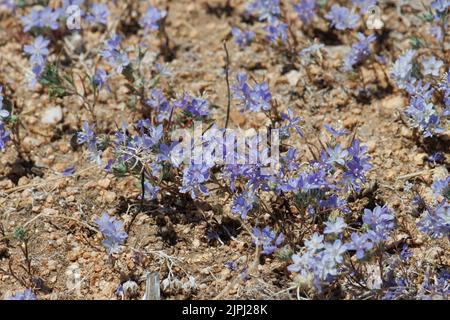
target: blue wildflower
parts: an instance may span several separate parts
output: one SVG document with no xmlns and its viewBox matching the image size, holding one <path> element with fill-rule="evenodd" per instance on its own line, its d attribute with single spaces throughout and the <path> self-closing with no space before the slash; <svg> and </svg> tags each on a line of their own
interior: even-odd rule
<svg viewBox="0 0 450 320">
<path fill-rule="evenodd" d="M 110 217 L 105 211 L 101 217 L 95 220 L 95 222 L 98 226 L 100 231 L 103 235 L 105 239 L 102 243 L 106 248 L 110 256 L 114 253 L 119 253 L 121 245 L 123 245 L 125 241 L 128 236 L 123 227 L 123 222 L 116 219 L 116 217 Z"/>
<path fill-rule="evenodd" d="M 418 223 L 419 230 L 430 235 L 433 238 L 440 238 L 449 237 L 450 233 L 450 205 L 445 199 L 441 202 L 434 208 L 429 208 L 422 214 L 420 219 Z"/>
<path fill-rule="evenodd" d="M 372 52 L 370 46 L 371 42 L 376 41 L 376 36 L 373 34 L 366 37 L 361 33 L 357 33 L 357 37 L 359 41 L 351 47 L 353 48 L 348 55 L 345 60 L 344 65 L 345 70 L 349 70 L 353 69 L 353 67 L 362 63 L 369 57 Z"/>
<path fill-rule="evenodd" d="M 356 251 L 356 258 L 360 260 L 364 258 L 365 252 L 372 249 L 373 247 L 373 243 L 371 239 L 367 233 L 364 233 L 360 235 L 355 232 L 354 231 L 351 235 L 351 242 L 347 244 L 347 246 L 348 250 L 352 250 Z"/>
<path fill-rule="evenodd" d="M 237 44 L 242 48 L 243 48 L 250 45 L 254 38 L 254 33 L 251 31 L 243 31 L 237 27 L 233 27 L 232 30 L 232 34 L 236 43 Z"/>
<path fill-rule="evenodd" d="M 42 65 L 45 63 L 47 55 L 49 54 L 48 46 L 50 42 L 51 41 L 47 39 L 42 36 L 39 36 L 34 40 L 33 44 L 24 46 L 24 52 L 30 55 L 30 63 L 33 65 Z"/>
<path fill-rule="evenodd" d="M 208 188 L 204 185 L 210 178 L 209 167 L 204 164 L 191 164 L 186 168 L 184 169 L 183 174 L 182 186 L 180 188 L 180 193 L 185 193 L 189 192 L 194 200 L 199 192 L 204 195 L 209 195 Z"/>
<path fill-rule="evenodd" d="M 13 295 L 5 299 L 8 300 L 37 300 L 37 298 L 35 294 L 30 290 L 32 289 L 27 289 L 22 292 L 17 292 Z"/>
<path fill-rule="evenodd" d="M 256 196 L 253 192 L 245 191 L 243 193 L 235 197 L 231 209 L 234 214 L 239 214 L 243 220 L 244 219 L 245 219 L 248 213 L 253 207 L 254 204 L 256 200 Z"/>
<path fill-rule="evenodd" d="M 271 255 L 282 243 L 284 238 L 282 233 L 276 234 L 276 232 L 272 230 L 267 226 L 262 229 L 262 230 L 254 226 L 252 233 L 255 238 L 254 241 L 255 245 L 262 245 L 263 249 L 262 254 Z"/>
<path fill-rule="evenodd" d="M 275 20 L 270 24 L 263 28 L 266 32 L 266 39 L 273 43 L 279 43 L 277 42 L 285 43 L 287 39 L 287 35 L 288 25 L 278 20 Z"/>
<path fill-rule="evenodd" d="M 325 223 L 326 227 L 324 230 L 324 234 L 341 234 L 347 226 L 347 225 L 342 217 L 337 217 L 337 218 L 333 220 L 329 220 L 326 222 Z"/>
<path fill-rule="evenodd" d="M 312 20 L 316 13 L 316 0 L 300 0 L 299 3 L 293 5 L 294 10 L 297 14 L 300 20 L 305 24 L 309 24 Z"/>
<path fill-rule="evenodd" d="M 258 112 L 262 110 L 266 111 L 271 108 L 270 102 L 272 97 L 267 83 L 265 82 L 255 84 L 252 88 L 247 82 L 247 74 L 243 73 L 239 73 L 237 77 L 238 84 L 232 87 L 233 93 L 234 98 L 240 101 L 243 106 L 245 110 L 249 110 L 253 112 Z"/>
<path fill-rule="evenodd" d="M 4 151 L 6 146 L 6 142 L 10 141 L 10 134 L 11 132 L 6 130 L 5 127 L 4 123 L 0 121 L 0 151 Z"/>
<path fill-rule="evenodd" d="M 165 18 L 167 14 L 168 13 L 164 10 L 160 10 L 154 7 L 150 7 L 140 21 L 140 25 L 144 28 L 146 32 L 149 30 L 158 30 L 160 26 L 159 24 L 161 20 Z"/>
<path fill-rule="evenodd" d="M 104 4 L 93 3 L 90 9 L 90 14 L 86 17 L 86 21 L 87 21 L 94 24 L 100 24 L 107 25 L 109 15 L 110 15 L 108 8 L 108 6 Z"/>
</svg>

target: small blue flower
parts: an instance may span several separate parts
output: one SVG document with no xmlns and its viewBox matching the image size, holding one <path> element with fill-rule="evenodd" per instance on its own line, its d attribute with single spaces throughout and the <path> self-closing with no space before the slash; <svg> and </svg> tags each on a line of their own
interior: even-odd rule
<svg viewBox="0 0 450 320">
<path fill-rule="evenodd" d="M 97 144 L 98 141 L 93 129 L 90 128 L 89 124 L 85 121 L 83 124 L 83 128 L 81 132 L 78 132 L 77 137 L 77 143 L 80 144 L 87 144 L 87 148 L 89 152 L 89 154 L 90 160 L 98 164 L 99 165 L 101 165 L 101 151 L 98 149 Z"/>
<path fill-rule="evenodd" d="M 430 75 L 436 77 L 440 76 L 440 69 L 444 64 L 442 60 L 438 60 L 435 56 L 430 56 L 432 57 L 428 58 L 422 60 L 423 72 L 424 75 Z"/>
<path fill-rule="evenodd" d="M 140 25 L 144 28 L 146 32 L 149 30 L 158 30 L 160 26 L 159 25 L 160 21 L 166 17 L 167 13 L 165 10 L 160 10 L 154 7 L 150 7 L 140 21 Z"/>
<path fill-rule="evenodd" d="M 322 250 L 324 247 L 325 246 L 323 242 L 324 238 L 324 236 L 316 232 L 311 236 L 312 237 L 308 240 L 305 240 L 304 244 L 308 251 L 315 252 Z"/>
<path fill-rule="evenodd" d="M 110 217 L 105 211 L 101 217 L 95 220 L 95 222 L 99 228 L 105 239 L 102 243 L 106 248 L 109 255 L 120 252 L 120 248 L 123 244 L 128 236 L 123 227 L 123 222 L 116 220 L 116 217 Z"/>
<path fill-rule="evenodd" d="M 329 219 L 326 223 L 325 221 L 326 228 L 324 230 L 324 234 L 341 234 L 347 226 L 347 225 L 342 217 L 337 217 L 334 221 L 330 220 Z"/>
<path fill-rule="evenodd" d="M 109 65 L 115 69 L 116 73 L 122 73 L 123 69 L 128 66 L 130 62 L 128 56 L 126 52 L 120 50 L 121 37 L 118 35 L 113 35 L 106 43 L 104 50 L 101 51 L 100 54 L 106 60 Z"/>
<path fill-rule="evenodd" d="M 413 69 L 413 64 L 416 53 L 416 50 L 408 50 L 405 54 L 399 57 L 395 62 L 391 71 L 391 75 L 397 83 L 400 89 L 404 89 L 412 81 L 413 77 L 412 73 Z"/>
<path fill-rule="evenodd" d="M 45 7 L 44 9 L 40 11 L 40 23 L 42 27 L 47 27 L 53 30 L 57 30 L 59 28 L 59 24 L 58 20 L 60 17 L 60 11 L 58 10 L 53 10 L 53 9 L 49 7 Z"/>
<path fill-rule="evenodd" d="M 145 198 L 149 200 L 153 200 L 157 198 L 157 195 L 160 190 L 160 187 L 155 185 L 155 186 L 149 182 L 145 180 L 144 184 L 145 194 Z"/>
<path fill-rule="evenodd" d="M 349 156 L 349 152 L 341 147 L 339 143 L 333 148 L 327 147 L 326 151 L 327 155 L 324 155 L 327 163 L 331 165 L 335 163 L 344 166 L 346 162 L 346 158 Z"/>
<path fill-rule="evenodd" d="M 32 289 L 27 289 L 22 292 L 17 292 L 13 295 L 5 299 L 8 300 L 37 300 L 37 298 L 35 294 L 30 290 Z"/>
<path fill-rule="evenodd" d="M 72 167 L 69 167 L 63 170 L 63 172 L 61 174 L 62 176 L 67 177 L 72 176 L 75 172 L 75 166 L 70 166 Z"/>
<path fill-rule="evenodd" d="M 90 9 L 90 14 L 86 17 L 86 21 L 87 21 L 94 24 L 95 23 L 100 24 L 107 25 L 109 15 L 110 15 L 107 5 L 94 3 L 92 5 Z"/>
<path fill-rule="evenodd" d="M 4 109 L 3 108 L 3 97 L 2 92 L 3 88 L 4 87 L 0 86 L 0 120 L 1 122 L 1 118 L 6 118 L 10 115 L 8 110 Z"/>
<path fill-rule="evenodd" d="M 434 0 L 431 4 L 432 7 L 437 11 L 441 13 L 445 11 L 450 5 L 450 0 Z"/>
<path fill-rule="evenodd" d="M 98 68 L 95 73 L 93 77 L 92 81 L 94 85 L 98 90 L 99 91 L 101 91 L 103 87 L 107 82 L 108 76 L 107 72 L 102 68 Z"/>
<path fill-rule="evenodd" d="M 373 34 L 366 37 L 361 33 L 357 33 L 357 37 L 359 41 L 352 46 L 352 50 L 347 56 L 345 60 L 344 65 L 345 70 L 352 70 L 354 66 L 358 65 L 362 63 L 370 56 L 372 52 L 370 46 L 371 43 L 376 40 L 376 36 Z"/>
<path fill-rule="evenodd" d="M 337 263 L 343 263 L 343 258 L 342 256 L 347 250 L 346 244 L 345 246 L 340 239 L 338 239 L 333 242 L 335 243 L 325 243 L 325 247 L 324 254 Z"/>
<path fill-rule="evenodd" d="M 59 27 L 59 21 L 58 21 L 61 17 L 61 10 L 57 9 L 53 10 L 53 9 L 49 7 L 45 7 L 42 9 L 33 9 L 28 15 L 21 17 L 21 21 L 24 27 L 24 32 L 28 32 L 33 28 L 49 28 L 52 30 L 57 30 Z"/>
<path fill-rule="evenodd" d="M 280 0 L 253 0 L 253 2 L 248 5 L 247 9 L 251 14 L 258 15 L 260 21 L 268 20 L 270 21 L 277 18 L 281 13 L 280 4 Z"/>
<path fill-rule="evenodd" d="M 10 141 L 10 134 L 11 132 L 6 130 L 5 127 L 4 123 L 0 121 L 0 151 L 4 151 L 6 146 L 6 142 Z"/>
<path fill-rule="evenodd" d="M 443 201 L 437 204 L 435 208 L 428 208 L 421 216 L 420 220 L 417 224 L 419 228 L 419 230 L 430 235 L 433 238 L 450 238 L 450 205 L 445 199 Z"/>
<path fill-rule="evenodd" d="M 255 238 L 254 241 L 255 245 L 262 245 L 263 249 L 262 254 L 271 255 L 282 243 L 284 239 L 282 232 L 278 235 L 267 226 L 262 229 L 262 230 L 254 226 L 252 234 Z"/>
<path fill-rule="evenodd" d="M 336 129 L 332 127 L 328 124 L 324 124 L 324 128 L 336 138 L 337 137 L 346 135 L 350 132 L 348 130 L 344 129 Z"/>
<path fill-rule="evenodd" d="M 355 250 L 356 252 L 356 258 L 360 260 L 364 258 L 365 252 L 372 249 L 373 247 L 373 243 L 370 238 L 366 233 L 359 235 L 355 232 L 354 231 L 351 235 L 351 242 L 347 244 L 347 248 L 350 250 Z"/>
<path fill-rule="evenodd" d="M 256 195 L 252 192 L 244 191 L 244 192 L 236 197 L 235 198 L 232 205 L 232 211 L 234 214 L 238 214 L 240 215 L 242 219 L 246 219 L 248 212 L 252 209 L 254 204 L 256 200 Z"/>
<path fill-rule="evenodd" d="M 237 27 L 233 27 L 232 29 L 232 33 L 235 41 L 241 48 L 243 48 L 250 45 L 254 38 L 254 33 L 251 31 L 243 31 Z"/>
<path fill-rule="evenodd" d="M 189 192 L 194 200 L 199 192 L 204 195 L 209 195 L 207 187 L 204 185 L 210 178 L 209 167 L 204 164 L 191 164 L 186 168 L 184 169 L 183 174 L 183 178 L 182 185 L 180 188 L 180 193 L 185 193 Z"/>
<path fill-rule="evenodd" d="M 385 206 L 381 207 L 377 206 L 372 210 L 368 209 L 364 209 L 363 222 L 371 229 L 368 233 L 369 238 L 375 243 L 387 240 L 388 233 L 393 230 L 395 225 L 394 222 L 395 219 L 389 208 Z"/>
<path fill-rule="evenodd" d="M 284 137 L 290 137 L 289 129 L 294 129 L 295 131 L 299 136 L 299 137 L 303 137 L 303 133 L 302 133 L 300 125 L 301 119 L 300 117 L 294 115 L 294 113 L 291 108 L 288 108 L 287 113 L 282 112 L 281 115 L 282 120 L 286 121 L 289 123 L 288 124 L 280 128 L 280 135 Z"/>
<path fill-rule="evenodd" d="M 358 14 L 351 12 L 348 8 L 344 7 L 334 4 L 331 9 L 331 10 L 325 17 L 331 21 L 331 26 L 336 28 L 338 30 L 354 29 L 358 22 L 360 17 Z"/>
<path fill-rule="evenodd" d="M 253 86 L 253 89 L 247 82 L 247 74 L 243 73 L 238 73 L 237 78 L 238 84 L 232 87 L 234 99 L 240 100 L 245 110 L 249 110 L 253 112 L 258 112 L 262 110 L 266 111 L 270 109 L 271 107 L 270 103 L 272 98 L 267 82 L 258 83 Z"/>
<path fill-rule="evenodd" d="M 49 53 L 48 46 L 50 42 L 51 41 L 47 39 L 42 36 L 38 36 L 31 45 L 25 45 L 24 48 L 24 52 L 30 55 L 30 63 L 33 65 L 37 64 L 38 65 L 43 65 L 45 62 L 46 58 Z"/>
<path fill-rule="evenodd" d="M 377 4 L 377 0 L 352 0 L 353 5 L 359 8 L 361 12 L 361 13 L 365 13 L 371 6 L 375 6 Z"/>
<path fill-rule="evenodd" d="M 316 0 L 300 0 L 299 3 L 293 5 L 294 10 L 297 14 L 300 20 L 305 24 L 309 24 L 312 20 L 316 13 Z"/>
<path fill-rule="evenodd" d="M 287 39 L 288 35 L 287 36 L 288 25 L 285 23 L 281 22 L 277 20 L 273 20 L 272 23 L 265 27 L 264 29 L 266 32 L 266 39 L 273 43 L 279 43 L 277 42 L 285 43 Z"/>
</svg>

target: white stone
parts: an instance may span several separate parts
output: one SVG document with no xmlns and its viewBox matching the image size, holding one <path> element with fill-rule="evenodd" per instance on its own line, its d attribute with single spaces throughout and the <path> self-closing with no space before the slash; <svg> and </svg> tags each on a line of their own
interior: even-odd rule
<svg viewBox="0 0 450 320">
<path fill-rule="evenodd" d="M 63 116 L 62 109 L 60 106 L 54 106 L 48 108 L 44 111 L 42 115 L 41 120 L 43 124 L 53 125 L 58 123 L 62 120 Z"/>
</svg>

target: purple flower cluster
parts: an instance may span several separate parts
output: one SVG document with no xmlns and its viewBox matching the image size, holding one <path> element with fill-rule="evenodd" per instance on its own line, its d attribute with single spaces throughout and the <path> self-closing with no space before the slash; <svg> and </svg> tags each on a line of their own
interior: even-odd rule
<svg viewBox="0 0 450 320">
<path fill-rule="evenodd" d="M 342 217 L 336 217 L 338 218 L 332 220 L 328 220 L 325 224 L 324 234 L 334 234 L 338 235 L 342 233 L 345 229 L 347 226 L 347 225 Z"/>
<path fill-rule="evenodd" d="M 104 237 L 103 244 L 107 250 L 109 255 L 120 252 L 120 248 L 124 243 L 128 236 L 123 227 L 123 222 L 116 219 L 116 217 L 110 217 L 107 213 L 103 213 L 101 217 L 95 220 L 95 224 L 96 223 L 100 231 Z"/>
<path fill-rule="evenodd" d="M 281 115 L 282 120 L 287 122 L 288 123 L 280 128 L 280 135 L 284 138 L 289 138 L 290 136 L 290 130 L 294 130 L 301 138 L 303 136 L 300 125 L 301 121 L 301 117 L 295 116 L 291 108 L 288 108 L 287 113 L 282 112 Z"/>
<path fill-rule="evenodd" d="M 351 233 L 351 240 L 348 244 L 347 246 L 348 250 L 352 250 L 356 252 L 355 257 L 360 260 L 364 258 L 365 252 L 370 250 L 372 249 L 374 245 L 370 238 L 369 234 L 367 233 L 359 234 L 355 232 Z"/>
<path fill-rule="evenodd" d="M 350 160 L 346 164 L 346 168 L 343 177 L 342 183 L 346 189 L 353 189 L 358 192 L 361 190 L 362 184 L 366 182 L 365 176 L 368 171 L 373 167 L 369 162 L 369 158 L 367 155 L 367 147 L 361 146 L 359 141 L 355 139 L 352 144 L 348 149 Z"/>
<path fill-rule="evenodd" d="M 154 109 L 157 115 L 156 120 L 160 123 L 164 121 L 169 119 L 172 108 L 169 101 L 167 99 L 164 94 L 162 90 L 155 88 L 150 92 L 150 96 L 149 98 L 145 100 L 145 104 Z"/>
<path fill-rule="evenodd" d="M 270 101 L 271 103 L 272 96 L 269 90 L 267 82 L 257 83 L 252 87 L 248 84 L 247 79 L 247 73 L 239 73 L 237 76 L 237 84 L 232 87 L 233 93 L 234 98 L 240 101 L 242 106 L 243 106 L 244 110 L 249 110 L 253 112 L 268 111 L 271 107 Z"/>
</svg>

